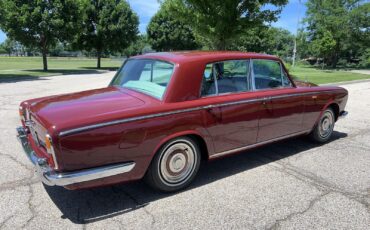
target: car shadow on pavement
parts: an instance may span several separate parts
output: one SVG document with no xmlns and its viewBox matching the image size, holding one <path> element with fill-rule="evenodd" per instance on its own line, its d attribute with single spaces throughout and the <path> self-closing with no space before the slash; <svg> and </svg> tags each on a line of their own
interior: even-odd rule
<svg viewBox="0 0 370 230">
<path fill-rule="evenodd" d="M 52 187 L 44 186 L 51 199 L 60 210 L 62 214 L 61 218 L 68 219 L 77 224 L 86 224 L 120 215 L 143 208 L 151 202 L 164 198 L 172 196 L 177 193 L 162 193 L 155 191 L 147 186 L 143 181 L 138 181 L 129 183 L 107 187 L 81 190 L 67 190 L 61 187 Z M 286 140 L 230 156 L 208 162 L 204 162 L 195 180 L 190 187 L 178 193 L 185 192 L 195 188 L 209 184 L 213 182 L 265 164 L 289 157 L 320 146 L 307 140 L 304 136 L 292 139 Z M 330 142 L 346 137 L 346 133 L 334 131 Z"/>
</svg>

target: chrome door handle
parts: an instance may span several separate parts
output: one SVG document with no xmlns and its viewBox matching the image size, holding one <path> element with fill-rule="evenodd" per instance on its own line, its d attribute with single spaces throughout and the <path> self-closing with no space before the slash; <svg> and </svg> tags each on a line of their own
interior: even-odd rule
<svg viewBox="0 0 370 230">
<path fill-rule="evenodd" d="M 264 97 L 262 100 L 262 104 L 266 105 L 268 101 L 272 100 L 271 99 L 271 97 Z"/>
<path fill-rule="evenodd" d="M 205 109 L 211 109 L 215 107 L 214 105 L 208 105 L 203 107 Z"/>
</svg>

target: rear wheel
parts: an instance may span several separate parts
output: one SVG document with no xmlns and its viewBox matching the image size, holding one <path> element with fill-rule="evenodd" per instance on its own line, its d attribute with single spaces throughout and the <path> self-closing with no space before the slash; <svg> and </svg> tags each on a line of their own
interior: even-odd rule
<svg viewBox="0 0 370 230">
<path fill-rule="evenodd" d="M 328 141 L 332 135 L 335 123 L 335 116 L 333 111 L 330 107 L 323 112 L 323 113 L 314 129 L 310 134 L 311 139 L 315 141 L 320 143 L 324 143 Z"/>
<path fill-rule="evenodd" d="M 170 141 L 163 146 L 157 153 L 147 171 L 145 178 L 149 185 L 156 189 L 167 192 L 173 192 L 184 188 L 190 184 L 195 177 L 199 169 L 201 156 L 200 154 L 200 150 L 197 144 L 193 139 L 186 137 L 181 137 Z"/>
</svg>

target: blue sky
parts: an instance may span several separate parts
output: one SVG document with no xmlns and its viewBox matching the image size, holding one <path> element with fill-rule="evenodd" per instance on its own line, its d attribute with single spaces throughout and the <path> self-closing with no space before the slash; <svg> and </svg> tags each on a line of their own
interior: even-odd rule
<svg viewBox="0 0 370 230">
<path fill-rule="evenodd" d="M 303 3 L 307 0 L 302 0 L 302 4 L 299 3 L 299 0 L 290 0 L 283 10 L 278 21 L 272 24 L 272 25 L 276 27 L 280 27 L 288 30 L 295 34 L 296 31 L 298 15 L 301 19 L 303 17 L 306 9 Z M 140 21 L 139 29 L 141 33 L 145 33 L 147 24 L 149 23 L 151 17 L 155 14 L 159 7 L 159 4 L 157 0 L 128 0 L 131 6 L 135 12 L 139 15 Z M 0 29 L 0 43 L 4 41 L 6 36 Z"/>
</svg>

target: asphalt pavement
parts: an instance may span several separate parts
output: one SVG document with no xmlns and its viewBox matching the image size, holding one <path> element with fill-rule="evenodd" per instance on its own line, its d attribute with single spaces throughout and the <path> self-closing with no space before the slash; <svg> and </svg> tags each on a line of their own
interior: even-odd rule
<svg viewBox="0 0 370 230">
<path fill-rule="evenodd" d="M 0 229 L 123 229 L 312 229 L 370 229 L 370 81 L 341 85 L 349 90 L 349 100 L 346 108 L 349 112 L 347 118 L 337 122 L 332 140 L 328 144 L 320 145 L 314 144 L 302 137 L 284 141 L 229 157 L 204 163 L 196 179 L 190 188 L 174 194 L 163 194 L 152 190 L 141 181 L 109 187 L 75 191 L 70 191 L 63 188 L 44 186 L 35 175 L 33 168 L 16 139 L 15 128 L 20 125 L 18 113 L 18 104 L 23 100 L 31 98 L 103 87 L 108 84 L 114 72 L 104 74 L 74 75 L 20 79 L 14 82 L 0 82 Z"/>
</svg>

